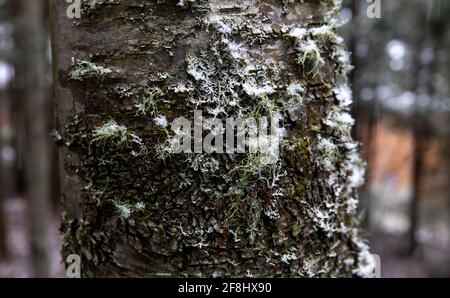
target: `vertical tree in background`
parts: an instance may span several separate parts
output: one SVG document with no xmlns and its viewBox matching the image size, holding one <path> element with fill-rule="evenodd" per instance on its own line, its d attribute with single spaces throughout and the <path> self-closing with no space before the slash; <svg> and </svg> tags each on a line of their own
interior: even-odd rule
<svg viewBox="0 0 450 298">
<path fill-rule="evenodd" d="M 6 238 L 7 240 L 6 231 L 6 219 L 4 207 L 4 202 L 7 195 L 6 178 L 4 173 L 8 171 L 7 161 L 0 155 L 0 262 L 7 258 L 7 251 Z M 6 99 L 4 95 L 5 93 L 0 84 L 0 154 L 6 146 L 8 140 L 7 133 L 8 124 L 5 118 L 7 114 L 5 113 L 6 107 Z"/>
<path fill-rule="evenodd" d="M 6 225 L 6 215 L 4 203 L 9 194 L 8 191 L 12 188 L 8 187 L 10 169 L 10 163 L 3 152 L 5 152 L 10 144 L 11 130 L 9 115 L 9 103 L 6 94 L 6 88 L 7 80 L 4 76 L 0 80 L 0 157 L 0 262 L 7 258 L 8 252 L 7 253 L 6 234 L 7 230 Z M 9 12 L 6 8 L 6 3 L 0 3 L 0 27 L 2 27 L 9 23 L 8 14 Z M 8 56 L 8 52 L 3 44 L 0 47 L 0 68 L 5 67 L 4 60 L 7 60 Z M 5 32 L 0 32 L 0 40 L 8 42 L 8 34 Z"/>
<path fill-rule="evenodd" d="M 362 101 L 360 97 L 361 91 L 361 87 L 368 87 L 364 84 L 360 84 L 359 81 L 363 76 L 364 70 L 361 69 L 365 62 L 364 58 L 359 56 L 357 52 L 358 45 L 361 46 L 361 41 L 364 37 L 362 26 L 367 13 L 367 7 L 359 0 L 350 0 L 348 6 L 352 13 L 352 20 L 347 26 L 348 39 L 347 42 L 351 52 L 351 60 L 354 67 L 349 76 L 353 94 L 356 94 L 352 108 L 352 114 L 356 120 L 355 126 L 353 128 L 353 137 L 357 140 L 363 143 L 362 150 L 362 156 L 366 163 L 366 179 L 365 184 L 360 191 L 360 200 L 362 207 L 361 209 L 365 211 L 363 226 L 368 229 L 370 228 L 371 184 L 371 173 L 372 159 L 375 155 L 373 143 L 376 138 L 376 132 L 377 118 L 375 111 L 376 102 L 372 102 L 368 105 Z"/>
<path fill-rule="evenodd" d="M 20 34 L 22 38 L 19 45 L 24 59 L 25 73 L 25 110 L 26 116 L 25 127 L 26 131 L 25 144 L 25 165 L 28 200 L 28 219 L 30 228 L 31 248 L 34 275 L 40 277 L 46 277 L 50 275 L 50 245 L 49 232 L 51 213 L 49 184 L 50 178 L 50 150 L 48 120 L 48 105 L 49 97 L 47 92 L 46 51 L 47 45 L 44 1 L 38 0 L 20 0 Z"/>
<path fill-rule="evenodd" d="M 12 132 L 11 123 L 9 115 L 9 103 L 6 90 L 0 84 L 0 160 L 0 261 L 8 259 L 9 255 L 7 240 L 7 220 L 5 204 L 6 198 L 10 197 L 12 192 L 14 179 L 12 177 L 14 173 L 12 155 L 13 155 L 11 147 Z"/>
<path fill-rule="evenodd" d="M 7 251 L 6 238 L 6 219 L 4 207 L 4 202 L 7 195 L 6 188 L 6 178 L 3 172 L 8 172 L 7 169 L 8 169 L 7 162 L 1 155 L 0 157 L 0 262 L 7 258 L 8 253 Z M 0 153 L 3 151 L 8 140 L 7 133 L 8 123 L 5 123 L 6 113 L 4 112 L 6 108 L 4 92 L 0 84 Z"/>
<path fill-rule="evenodd" d="M 440 117 L 433 112 L 431 103 L 424 103 L 424 97 L 433 100 L 430 102 L 441 100 L 440 88 L 437 88 L 437 82 L 441 73 L 439 65 L 443 62 L 441 50 L 445 48 L 448 20 L 449 6 L 447 2 L 435 1 L 425 3 L 419 2 L 416 10 L 419 14 L 415 18 L 423 29 L 415 33 L 413 42 L 414 44 L 413 52 L 414 58 L 414 76 L 412 84 L 412 88 L 416 93 L 415 109 L 411 120 L 414 139 L 413 154 L 412 191 L 411 201 L 409 213 L 410 220 L 409 241 L 410 239 L 409 250 L 413 254 L 418 244 L 417 233 L 420 227 L 420 206 L 423 193 L 425 173 L 426 169 L 425 162 L 425 157 L 428 150 L 433 139 L 438 139 L 447 133 L 441 128 Z M 426 52 L 431 53 L 431 58 L 427 58 Z"/>
<path fill-rule="evenodd" d="M 350 132 L 353 120 L 348 112 L 352 95 L 347 86 L 348 54 L 335 32 L 340 1 L 248 0 L 170 0 L 166 1 L 102 0 L 83 2 L 82 19 L 72 20 L 67 17 L 67 2 L 53 0 L 50 7 L 56 102 L 58 119 L 62 188 L 64 255 L 79 254 L 82 259 L 82 275 L 87 276 L 310 276 L 369 276 L 373 268 L 367 245 L 360 239 L 356 217 L 355 188 L 361 185 L 364 171 L 357 144 L 351 139 Z M 167 137 L 173 133 L 167 123 L 179 117 L 193 118 L 193 110 L 202 110 L 205 117 L 271 117 L 281 119 L 282 128 L 275 133 L 284 135 L 280 158 L 276 164 L 263 164 L 261 154 L 173 154 Z"/>
</svg>

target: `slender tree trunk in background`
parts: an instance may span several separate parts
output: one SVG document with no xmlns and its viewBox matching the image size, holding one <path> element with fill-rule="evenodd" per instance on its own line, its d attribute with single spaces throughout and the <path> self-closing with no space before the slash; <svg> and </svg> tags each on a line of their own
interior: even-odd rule
<svg viewBox="0 0 450 298">
<path fill-rule="evenodd" d="M 5 199 L 13 197 L 14 191 L 14 181 L 15 183 L 14 174 L 14 151 L 12 148 L 12 138 L 13 132 L 10 114 L 10 100 L 8 96 L 8 92 L 4 89 L 0 89 L 0 259 L 7 259 L 8 253 L 6 239 L 7 241 L 6 215 L 5 206 Z"/>
<path fill-rule="evenodd" d="M 448 263 L 447 269 L 450 276 L 450 183 L 448 183 L 447 186 L 447 190 L 448 210 L 447 214 L 448 218 Z M 446 136 L 446 140 L 444 144 L 446 150 L 443 152 L 446 152 L 445 157 L 446 155 L 447 175 L 448 179 L 450 179 L 450 130 L 446 130 L 447 135 Z M 450 59 L 448 59 L 447 64 L 448 65 L 447 72 L 448 76 L 447 77 L 449 85 L 450 87 Z M 447 116 L 447 123 L 450 123 L 450 113 L 448 113 Z M 448 11 L 450 11 L 450 4 L 448 7 Z"/>
<path fill-rule="evenodd" d="M 22 195 L 25 191 L 24 149 L 24 143 L 25 119 L 26 109 L 24 109 L 25 103 L 25 64 L 23 51 L 24 47 L 22 35 L 24 32 L 20 28 L 21 17 L 20 13 L 21 9 L 20 5 L 21 5 L 20 1 L 12 0 L 7 0 L 7 9 L 11 12 L 11 17 L 14 21 L 14 28 L 12 36 L 15 46 L 16 44 L 15 52 L 11 54 L 11 63 L 14 69 L 14 76 L 8 86 L 8 95 L 11 111 L 11 125 L 14 129 L 12 137 L 12 146 L 15 151 L 16 155 L 13 168 L 14 183 L 11 187 L 16 190 L 15 195 Z"/>
<path fill-rule="evenodd" d="M 5 227 L 6 221 L 4 209 L 4 201 L 5 197 L 4 197 L 3 193 L 0 193 L 0 262 L 4 260 L 7 256 L 8 252 L 7 253 L 6 238 L 6 225 Z M 3 181 L 0 173 L 0 189 L 1 191 L 3 185 Z M 3 170 L 3 167 L 0 163 L 0 170 Z"/>
<path fill-rule="evenodd" d="M 448 210 L 447 215 L 448 216 L 447 220 L 448 228 L 447 232 L 449 233 L 448 238 L 448 255 L 447 253 L 448 261 L 447 271 L 450 276 L 450 182 L 447 186 L 447 206 Z M 445 144 L 446 144 L 446 157 L 447 174 L 447 178 L 450 179 L 450 132 L 447 132 L 447 140 Z M 449 115 L 448 113 L 447 118 L 448 123 L 450 123 L 450 113 Z"/>
<path fill-rule="evenodd" d="M 5 199 L 1 193 L 0 196 L 0 245 L 0 262 L 6 259 L 8 255 L 6 240 L 6 221 L 4 209 L 4 199 Z M 0 186 L 2 186 L 1 183 L 2 182 L 0 179 Z"/>
<path fill-rule="evenodd" d="M 366 127 L 366 137 L 364 138 L 365 154 L 365 160 L 367 164 L 367 169 L 366 180 L 364 188 L 364 194 L 363 201 L 365 213 L 364 226 L 366 229 L 370 229 L 371 225 L 372 188 L 372 178 L 374 174 L 372 170 L 376 155 L 377 134 L 377 130 L 378 118 L 376 114 L 377 100 L 375 96 L 369 108 Z"/>
<path fill-rule="evenodd" d="M 409 213 L 410 220 L 409 241 L 409 253 L 413 254 L 418 246 L 417 233 L 419 226 L 420 215 L 419 213 L 421 190 L 425 168 L 424 163 L 425 155 L 427 151 L 430 140 L 430 136 L 432 131 L 428 117 L 433 112 L 420 108 L 420 104 L 417 102 L 416 112 L 412 119 L 413 123 L 412 127 L 414 140 L 413 149 L 412 195 Z M 431 44 L 425 44 L 425 46 L 432 46 L 436 56 L 429 64 L 424 65 L 419 57 L 423 47 L 421 39 L 417 41 L 417 47 L 415 56 L 416 66 L 414 87 L 417 88 L 416 93 L 425 92 L 432 99 L 437 95 L 435 84 L 437 79 L 435 76 L 438 72 L 440 62 L 438 54 L 439 50 L 443 47 L 443 36 L 434 30 L 429 30 L 427 35 L 431 40 Z M 420 73 L 424 71 L 427 73 L 426 80 L 422 79 Z"/>
<path fill-rule="evenodd" d="M 2 152 L 7 142 L 8 137 L 7 134 L 8 134 L 7 130 L 9 127 L 9 121 L 7 120 L 6 97 L 4 93 L 4 90 L 0 89 L 0 262 L 6 258 L 8 253 L 7 251 L 6 238 L 6 221 L 4 207 L 4 202 L 8 195 L 7 191 L 8 187 L 7 186 L 6 175 L 10 174 L 7 167 L 6 160 L 4 160 Z"/>
<path fill-rule="evenodd" d="M 435 58 L 432 65 L 435 70 L 441 70 L 446 67 L 446 73 L 448 82 L 448 86 L 450 86 L 450 59 L 446 56 L 442 56 L 442 53 L 446 51 L 450 45 L 450 34 L 449 36 L 450 22 L 448 16 L 450 13 L 450 1 L 438 1 L 434 6 L 428 21 L 431 24 L 433 41 L 435 45 Z M 446 126 L 444 126 L 444 137 L 443 144 L 445 160 L 445 164 L 447 167 L 447 179 L 450 179 L 450 130 L 449 132 L 450 124 L 450 114 L 447 110 L 447 119 Z M 448 231 L 450 234 L 450 183 L 447 184 L 448 208 Z M 450 235 L 449 233 L 448 252 L 448 264 L 447 266 L 448 272 L 450 275 Z M 433 89 L 437 89 L 436 86 L 435 77 L 430 78 L 429 86 Z M 446 64 L 441 65 L 443 61 L 436 61 L 440 57 L 446 57 Z M 433 90 L 433 95 L 439 93 L 438 90 Z M 434 73 L 432 69 L 432 73 Z"/>
<path fill-rule="evenodd" d="M 417 245 L 417 232 L 419 225 L 419 206 L 421 193 L 422 177 L 424 168 L 423 167 L 424 155 L 426 151 L 426 146 L 427 140 L 423 133 L 423 127 L 417 127 L 422 125 L 423 120 L 419 120 L 423 117 L 415 117 L 414 132 L 413 159 L 412 187 L 413 187 L 409 213 L 410 223 L 409 237 L 410 241 L 409 246 L 409 253 L 412 254 L 415 252 Z"/>
<path fill-rule="evenodd" d="M 50 177 L 50 152 L 48 120 L 48 103 L 49 97 L 46 91 L 47 72 L 45 67 L 46 59 L 45 10 L 44 2 L 40 0 L 21 0 L 21 27 L 23 39 L 23 50 L 25 62 L 26 83 L 26 99 L 25 103 L 26 119 L 25 162 L 28 204 L 28 214 L 34 276 L 41 277 L 46 277 L 50 275 L 50 245 L 49 232 L 51 216 L 50 191 L 49 181 Z"/>
<path fill-rule="evenodd" d="M 0 198 L 0 262 L 7 258 L 8 254 L 6 242 L 6 228 L 5 224 L 6 224 L 5 220 L 4 203 L 4 198 L 2 195 Z"/>
<path fill-rule="evenodd" d="M 82 257 L 82 276 L 262 276 L 370 276 L 373 265 L 367 246 L 357 234 L 355 189 L 362 183 L 363 169 L 356 145 L 350 137 L 353 122 L 348 112 L 351 98 L 346 83 L 348 57 L 341 39 L 336 36 L 331 17 L 337 10 L 335 1 L 252 1 L 248 0 L 136 1 L 98 1 L 96 5 L 84 4 L 82 18 L 74 21 L 66 16 L 67 3 L 53 0 L 50 7 L 56 102 L 60 143 L 64 247 L 62 255 L 78 254 Z M 280 150 L 280 159 L 274 164 L 262 164 L 262 154 L 175 154 L 169 149 L 167 133 L 174 134 L 165 124 L 179 117 L 191 119 L 196 108 L 202 110 L 205 117 L 257 117 L 280 114 L 286 134 Z"/>
</svg>

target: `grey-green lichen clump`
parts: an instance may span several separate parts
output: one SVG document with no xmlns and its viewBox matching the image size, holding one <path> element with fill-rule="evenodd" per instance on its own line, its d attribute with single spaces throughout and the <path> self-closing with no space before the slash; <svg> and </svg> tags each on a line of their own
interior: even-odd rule
<svg viewBox="0 0 450 298">
<path fill-rule="evenodd" d="M 74 24 L 79 31 L 99 28 L 95 47 L 77 49 L 80 56 L 97 63 L 77 59 L 67 76 L 76 101 L 85 107 L 66 128 L 65 145 L 83 161 L 79 164 L 66 163 L 66 170 L 81 178 L 85 186 L 80 198 L 78 216 L 67 213 L 63 219 L 64 254 L 77 253 L 82 255 L 85 276 L 185 276 L 322 277 L 371 276 L 373 267 L 367 245 L 360 237 L 356 215 L 357 202 L 355 189 L 363 183 L 364 165 L 358 154 L 358 144 L 351 139 L 350 132 L 353 121 L 348 111 L 351 103 L 351 93 L 346 83 L 346 75 L 350 68 L 348 54 L 340 37 L 336 35 L 337 22 L 335 16 L 341 1 L 259 0 L 176 0 L 142 2 L 130 0 L 102 1 L 96 0 L 85 7 L 87 17 Z M 170 145 L 170 121 L 182 116 L 192 120 L 194 110 L 202 110 L 205 117 L 272 117 L 281 121 L 281 128 L 274 133 L 282 138 L 280 159 L 274 164 L 263 163 L 263 154 L 174 154 Z M 115 39 L 104 44 L 97 41 L 112 34 Z M 120 69 L 120 76 L 111 77 L 112 69 Z"/>
<path fill-rule="evenodd" d="M 112 70 L 106 67 L 101 66 L 85 60 L 73 59 L 74 65 L 74 69 L 69 72 L 68 80 L 76 80 L 81 81 L 92 78 L 98 78 L 107 77 L 112 74 Z"/>
</svg>

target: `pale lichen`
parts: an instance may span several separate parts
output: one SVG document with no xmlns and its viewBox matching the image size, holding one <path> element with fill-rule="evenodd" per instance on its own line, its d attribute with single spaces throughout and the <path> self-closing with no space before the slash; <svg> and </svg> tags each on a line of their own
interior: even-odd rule
<svg viewBox="0 0 450 298">
<path fill-rule="evenodd" d="M 129 131 L 126 127 L 122 125 L 118 125 L 114 120 L 110 120 L 110 121 L 104 124 L 104 125 L 93 130 L 92 137 L 93 135 L 92 142 L 94 143 L 107 144 L 108 142 L 112 142 L 125 145 L 129 144 L 130 142 L 137 144 L 141 146 L 144 144 L 143 143 L 139 136 Z"/>
<path fill-rule="evenodd" d="M 298 63 L 305 67 L 306 66 L 311 65 L 310 73 L 314 73 L 318 71 L 320 66 L 324 65 L 325 61 L 322 56 L 321 50 L 317 44 L 314 40 L 307 40 L 307 41 L 300 43 L 299 50 L 300 52 L 297 59 Z"/>
<path fill-rule="evenodd" d="M 98 79 L 105 78 L 111 75 L 113 72 L 112 70 L 106 67 L 98 65 L 86 60 L 73 59 L 74 69 L 69 72 L 68 79 L 78 81 L 83 81 L 87 79 L 98 78 Z"/>
<path fill-rule="evenodd" d="M 136 109 L 136 115 L 139 116 L 154 116 L 157 112 L 157 104 L 158 100 L 164 96 L 164 92 L 159 88 L 155 87 L 146 87 L 144 91 L 144 96 L 143 100 L 135 105 Z"/>
</svg>

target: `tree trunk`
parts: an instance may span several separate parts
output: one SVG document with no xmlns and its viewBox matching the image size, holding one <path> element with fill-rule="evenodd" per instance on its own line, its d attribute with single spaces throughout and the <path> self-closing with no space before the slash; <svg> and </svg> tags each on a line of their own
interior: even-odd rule
<svg viewBox="0 0 450 298">
<path fill-rule="evenodd" d="M 6 239 L 7 239 L 6 234 L 6 221 L 3 201 L 4 203 L 4 198 L 0 196 L 0 262 L 8 258 L 8 253 Z"/>
<path fill-rule="evenodd" d="M 79 254 L 82 261 L 82 275 L 87 277 L 116 276 L 252 276 L 257 277 L 370 276 L 373 268 L 367 245 L 360 237 L 356 217 L 355 189 L 362 183 L 364 168 L 350 133 L 353 122 L 348 112 L 351 98 L 346 82 L 348 58 L 341 39 L 335 35 L 334 20 L 340 1 L 169 0 L 165 1 L 93 1 L 83 4 L 81 19 L 73 20 L 66 16 L 67 4 L 63 1 L 53 0 L 51 5 L 53 61 L 60 150 L 64 242 L 63 255 Z M 286 133 L 280 145 L 280 158 L 274 163 L 264 163 L 262 153 L 242 154 L 174 153 L 167 138 L 175 133 L 165 124 L 179 117 L 193 119 L 194 110 L 201 110 L 205 118 L 238 118 L 272 116 L 279 118 Z M 274 132 L 281 136 L 284 130 Z"/>
<path fill-rule="evenodd" d="M 47 91 L 48 74 L 45 67 L 46 59 L 45 10 L 44 2 L 39 0 L 22 0 L 20 4 L 21 8 L 21 35 L 23 39 L 19 45 L 23 52 L 25 61 L 25 107 L 26 112 L 25 135 L 25 160 L 26 182 L 28 202 L 28 216 L 34 277 L 50 277 L 51 254 L 49 231 L 51 217 L 50 190 L 49 180 L 50 176 L 50 149 L 48 119 L 48 105 L 49 97 Z"/>
<path fill-rule="evenodd" d="M 419 208 L 421 192 L 422 181 L 423 171 L 423 161 L 426 150 L 426 145 L 427 141 L 425 137 L 422 132 L 423 128 L 419 127 L 424 120 L 423 117 L 415 117 L 417 124 L 414 125 L 414 130 L 413 161 L 412 186 L 412 196 L 409 211 L 410 226 L 409 233 L 409 253 L 412 254 L 415 252 L 417 245 L 417 233 L 419 226 Z"/>
<path fill-rule="evenodd" d="M 8 174 L 11 174 L 10 167 L 10 162 L 5 157 L 4 150 L 7 150 L 9 144 L 10 138 L 10 134 L 11 130 L 7 105 L 7 98 L 4 91 L 0 85 L 0 262 L 8 257 L 7 245 L 6 241 L 7 239 L 6 230 L 7 232 L 6 223 L 6 213 L 4 209 L 4 204 L 5 200 L 10 194 L 10 188 L 8 185 L 9 180 L 8 178 Z"/>
</svg>

